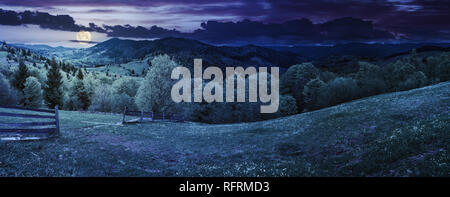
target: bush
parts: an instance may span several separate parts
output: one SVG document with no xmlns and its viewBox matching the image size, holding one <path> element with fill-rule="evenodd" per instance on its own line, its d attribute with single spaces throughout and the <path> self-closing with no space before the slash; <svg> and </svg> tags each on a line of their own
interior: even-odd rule
<svg viewBox="0 0 450 197">
<path fill-rule="evenodd" d="M 37 78 L 33 77 L 28 77 L 26 80 L 24 90 L 24 105 L 27 107 L 34 108 L 40 108 L 43 102 L 42 93 L 41 84 Z"/>
</svg>

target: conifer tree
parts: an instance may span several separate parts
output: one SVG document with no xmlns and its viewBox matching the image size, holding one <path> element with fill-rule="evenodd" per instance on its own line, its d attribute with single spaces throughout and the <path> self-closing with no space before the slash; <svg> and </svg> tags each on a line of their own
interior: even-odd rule
<svg viewBox="0 0 450 197">
<path fill-rule="evenodd" d="M 77 98 L 79 105 L 77 106 L 83 109 L 83 110 L 87 110 L 90 105 L 90 99 L 89 94 L 86 87 L 84 83 L 84 77 L 83 72 L 80 68 L 77 75 L 77 77 L 72 88 L 72 92 L 71 96 L 76 97 L 76 100 Z"/>
<path fill-rule="evenodd" d="M 30 75 L 28 71 L 28 69 L 26 65 L 23 61 L 20 61 L 19 66 L 19 70 L 16 72 L 12 81 L 12 84 L 23 96 L 24 92 L 25 84 L 26 80 Z M 24 100 L 22 98 L 19 102 L 22 104 L 24 104 Z"/>
<path fill-rule="evenodd" d="M 37 78 L 33 77 L 30 77 L 26 79 L 26 81 L 24 91 L 24 106 L 26 106 L 32 108 L 37 108 L 41 106 L 42 102 L 42 92 L 41 85 Z"/>
<path fill-rule="evenodd" d="M 61 88 L 62 82 L 62 78 L 59 67 L 58 68 L 57 63 L 55 59 L 53 58 L 50 62 L 51 67 L 47 74 L 47 79 L 44 90 L 44 95 L 45 103 L 48 107 L 52 109 L 56 106 L 62 106 L 62 102 L 63 94 Z"/>
</svg>

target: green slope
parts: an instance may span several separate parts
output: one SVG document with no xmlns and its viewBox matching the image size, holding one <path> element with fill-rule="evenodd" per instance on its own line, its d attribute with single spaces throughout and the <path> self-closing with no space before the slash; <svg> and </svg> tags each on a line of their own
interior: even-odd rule
<svg viewBox="0 0 450 197">
<path fill-rule="evenodd" d="M 115 124 L 121 121 L 121 115 L 84 113 L 78 112 L 62 112 L 62 137 L 53 140 L 34 142 L 0 142 L 0 176 L 450 176 L 449 160 L 450 128 L 449 124 L 450 82 L 418 89 L 375 96 L 316 111 L 263 122 L 214 125 L 191 123 L 150 123 L 121 126 Z"/>
</svg>

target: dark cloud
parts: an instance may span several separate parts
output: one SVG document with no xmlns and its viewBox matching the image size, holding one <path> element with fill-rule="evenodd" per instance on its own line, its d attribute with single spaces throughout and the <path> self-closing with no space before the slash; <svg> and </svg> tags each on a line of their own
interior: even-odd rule
<svg viewBox="0 0 450 197">
<path fill-rule="evenodd" d="M 90 41 L 86 41 L 74 40 L 70 40 L 68 41 L 76 43 L 89 44 L 96 44 L 100 42 Z"/>
<path fill-rule="evenodd" d="M 68 15 L 59 15 L 55 16 L 47 13 L 41 12 L 36 12 L 26 11 L 18 13 L 17 12 L 0 9 L 0 24 L 5 25 L 14 25 L 31 24 L 38 25 L 43 28 L 49 29 L 71 31 L 79 31 L 85 28 L 76 24 L 73 18 Z"/>
<path fill-rule="evenodd" d="M 131 24 L 149 24 L 147 25 L 113 25 L 107 24 L 100 27 L 94 24 L 85 27 L 74 24 L 68 16 L 56 16 L 59 18 L 53 18 L 50 24 L 45 24 L 37 22 L 41 27 L 74 30 L 85 28 L 95 31 L 108 33 L 109 36 L 132 37 L 187 37 L 211 41 L 260 40 L 285 40 L 304 41 L 351 40 L 367 40 L 392 39 L 392 35 L 411 40 L 429 40 L 450 39 L 450 3 L 446 0 L 318 0 L 310 1 L 288 0 L 156 0 L 149 1 L 145 0 L 128 1 L 124 0 L 21 0 L 2 0 L 0 4 L 12 6 L 37 7 L 76 6 L 86 6 L 93 7 L 82 12 L 99 14 L 103 13 L 112 14 L 116 12 L 128 12 L 125 10 L 121 10 L 124 6 L 133 7 L 141 12 L 156 12 L 147 8 L 157 7 L 161 15 L 176 16 L 178 18 L 123 18 L 124 21 L 129 20 Z M 169 24 L 173 27 L 183 27 L 184 23 L 190 19 L 191 23 L 200 24 L 200 17 L 210 18 L 215 16 L 219 19 L 201 23 L 201 28 L 192 33 L 185 33 L 150 25 L 157 24 Z M 14 14 L 2 14 L 1 22 L 16 25 L 25 23 L 14 19 Z M 105 8 L 108 6 L 116 6 L 115 9 Z M 180 24 L 176 24 L 176 19 L 181 19 Z M 43 18 L 52 18 L 48 15 Z"/>
</svg>

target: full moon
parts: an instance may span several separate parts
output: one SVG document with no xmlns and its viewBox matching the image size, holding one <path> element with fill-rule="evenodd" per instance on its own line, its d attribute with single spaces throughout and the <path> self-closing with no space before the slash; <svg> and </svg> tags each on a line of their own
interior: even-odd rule
<svg viewBox="0 0 450 197">
<path fill-rule="evenodd" d="M 77 41 L 81 44 L 88 44 L 91 40 L 91 33 L 87 31 L 81 31 L 77 33 Z"/>
</svg>

